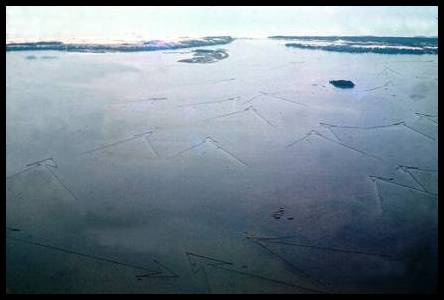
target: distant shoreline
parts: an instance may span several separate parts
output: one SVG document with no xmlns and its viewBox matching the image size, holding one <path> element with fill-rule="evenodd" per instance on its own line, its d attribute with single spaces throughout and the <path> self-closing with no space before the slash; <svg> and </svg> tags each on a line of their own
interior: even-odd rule
<svg viewBox="0 0 444 300">
<path fill-rule="evenodd" d="M 21 43 L 6 43 L 6 51 L 40 51 L 53 50 L 73 52 L 90 52 L 94 53 L 117 52 L 137 52 L 146 51 L 169 50 L 197 47 L 229 44 L 235 39 L 230 36 L 212 36 L 210 37 L 204 37 L 200 39 L 188 39 L 177 41 L 162 41 L 156 40 L 144 42 L 134 43 L 104 44 L 94 43 L 64 43 L 60 41 L 25 42 Z"/>
<path fill-rule="evenodd" d="M 284 46 L 291 48 L 296 48 L 314 50 L 321 50 L 334 52 L 355 53 L 398 54 L 420 55 L 427 54 L 438 55 L 438 37 L 394 37 L 372 36 L 288 36 L 278 35 L 276 36 L 270 36 L 265 39 L 289 41 Z M 230 43 L 236 39 L 230 36 L 210 36 L 201 38 L 191 38 L 173 41 L 156 40 L 136 42 L 102 43 L 74 42 L 50 41 L 26 42 L 14 42 L 6 44 L 6 51 L 38 51 L 49 50 L 73 52 L 98 53 L 117 52 L 136 52 L 166 50 L 171 50 L 209 46 L 223 45 Z"/>
<path fill-rule="evenodd" d="M 367 36 L 271 36 L 270 39 L 292 41 L 285 44 L 286 47 L 337 52 L 356 53 L 398 54 L 410 54 L 414 55 L 429 54 L 438 54 L 438 37 L 389 37 Z"/>
</svg>

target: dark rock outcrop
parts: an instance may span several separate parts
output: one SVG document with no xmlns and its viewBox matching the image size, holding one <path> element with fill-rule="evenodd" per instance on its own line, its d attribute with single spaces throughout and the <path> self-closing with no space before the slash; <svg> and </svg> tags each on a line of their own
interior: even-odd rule
<svg viewBox="0 0 444 300">
<path fill-rule="evenodd" d="M 352 81 L 344 80 L 333 80 L 329 81 L 329 83 L 338 88 L 344 88 L 342 89 L 349 88 L 353 88 L 355 86 L 353 82 Z"/>
</svg>

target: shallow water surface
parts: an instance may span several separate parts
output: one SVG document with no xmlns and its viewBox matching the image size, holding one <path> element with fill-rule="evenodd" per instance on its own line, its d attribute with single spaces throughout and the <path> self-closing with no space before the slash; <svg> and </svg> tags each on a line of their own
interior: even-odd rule
<svg viewBox="0 0 444 300">
<path fill-rule="evenodd" d="M 7 52 L 7 141 L 7 219 L 7 287 L 12 292 L 28 292 L 261 293 L 432 292 L 437 284 L 437 59 L 437 55 L 408 55 L 354 54 L 287 48 L 283 40 L 239 40 L 223 46 L 230 56 L 212 64 L 186 64 L 177 61 L 191 57 L 188 52 L 81 53 L 39 51 L 34 59 L 27 59 L 33 52 Z M 350 80 L 356 85 L 351 89 L 339 89 L 329 84 L 329 80 Z"/>
</svg>

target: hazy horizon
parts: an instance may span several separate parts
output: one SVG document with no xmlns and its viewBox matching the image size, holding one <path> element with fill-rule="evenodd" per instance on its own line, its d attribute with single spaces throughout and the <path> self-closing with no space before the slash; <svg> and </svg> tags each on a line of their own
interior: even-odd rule
<svg viewBox="0 0 444 300">
<path fill-rule="evenodd" d="M 19 41 L 47 41 L 51 40 L 64 41 L 78 40 L 85 41 L 129 41 L 163 39 L 175 39 L 185 37 L 193 38 L 197 37 L 229 35 L 236 38 L 264 38 L 275 35 L 326 36 L 349 36 L 438 37 L 437 6 L 419 7 L 254 7 L 203 7 L 198 7 L 28 7 L 7 7 L 6 13 L 7 21 L 6 42 Z"/>
</svg>

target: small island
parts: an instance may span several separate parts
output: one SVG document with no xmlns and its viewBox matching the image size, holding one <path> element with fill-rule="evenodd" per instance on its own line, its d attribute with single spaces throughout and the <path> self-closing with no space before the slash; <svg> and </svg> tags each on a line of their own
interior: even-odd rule
<svg viewBox="0 0 444 300">
<path fill-rule="evenodd" d="M 193 51 L 193 56 L 192 58 L 184 59 L 179 60 L 178 62 L 191 63 L 213 63 L 226 58 L 229 56 L 225 49 L 210 50 L 206 49 L 197 49 Z"/>
<path fill-rule="evenodd" d="M 328 82 L 337 88 L 341 88 L 343 89 L 348 88 L 352 88 L 356 85 L 351 81 L 345 80 L 332 80 Z"/>
</svg>

